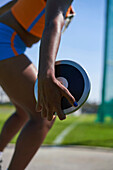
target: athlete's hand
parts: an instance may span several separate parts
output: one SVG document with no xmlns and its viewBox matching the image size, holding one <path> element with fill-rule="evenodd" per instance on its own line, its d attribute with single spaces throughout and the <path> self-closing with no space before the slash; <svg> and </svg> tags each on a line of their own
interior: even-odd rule
<svg viewBox="0 0 113 170">
<path fill-rule="evenodd" d="M 53 119 L 53 116 L 55 112 L 56 112 L 60 120 L 62 120 L 66 118 L 66 116 L 63 112 L 61 108 L 61 99 L 63 96 L 67 98 L 71 105 L 73 105 L 75 101 L 75 99 L 71 94 L 66 87 L 65 87 L 56 79 L 54 75 L 50 75 L 47 77 L 39 77 L 38 80 L 38 102 L 36 107 L 36 111 L 41 111 L 41 114 L 43 118 L 46 117 L 49 121 Z"/>
</svg>

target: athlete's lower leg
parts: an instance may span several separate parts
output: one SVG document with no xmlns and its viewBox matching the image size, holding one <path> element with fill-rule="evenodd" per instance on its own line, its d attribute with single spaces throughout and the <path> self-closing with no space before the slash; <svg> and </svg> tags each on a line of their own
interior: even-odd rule
<svg viewBox="0 0 113 170">
<path fill-rule="evenodd" d="M 17 133 L 25 124 L 28 120 L 28 116 L 27 114 L 23 112 L 20 114 L 19 113 L 17 110 L 15 113 L 11 115 L 5 123 L 2 129 L 0 136 L 0 151 L 3 151 L 4 149 L 11 140 Z"/>
<path fill-rule="evenodd" d="M 41 117 L 36 120 L 31 119 L 26 125 L 22 131 L 17 141 L 15 152 L 9 167 L 8 170 L 15 170 L 13 169 L 20 170 L 24 170 L 32 158 L 39 148 L 46 136 L 53 123 L 55 119 L 54 120 L 50 122 L 45 119 L 42 119 Z M 38 112 L 37 114 L 39 114 Z"/>
</svg>

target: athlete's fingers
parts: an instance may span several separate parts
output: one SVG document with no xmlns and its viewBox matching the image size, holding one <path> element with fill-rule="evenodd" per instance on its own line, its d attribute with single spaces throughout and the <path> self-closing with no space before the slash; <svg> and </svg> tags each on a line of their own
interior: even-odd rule
<svg viewBox="0 0 113 170">
<path fill-rule="evenodd" d="M 51 121 L 53 118 L 53 110 L 49 107 L 48 106 L 47 113 L 47 117 L 48 121 Z"/>
<path fill-rule="evenodd" d="M 36 106 L 36 110 L 37 112 L 42 111 L 43 99 L 43 95 L 44 97 L 43 91 L 40 89 L 39 82 L 38 80 L 38 89 L 37 96 L 38 100 Z"/>
<path fill-rule="evenodd" d="M 66 119 L 66 116 L 63 112 L 61 108 L 62 107 L 58 107 L 56 108 L 57 110 L 56 111 L 58 116 L 60 120 L 62 120 Z"/>
<path fill-rule="evenodd" d="M 39 97 L 38 95 L 38 100 L 36 104 L 36 111 L 39 112 L 43 109 L 42 108 L 41 102 Z"/>
<path fill-rule="evenodd" d="M 42 108 L 41 114 L 42 118 L 46 118 L 47 116 L 47 111 L 44 105 Z"/>
<path fill-rule="evenodd" d="M 68 89 L 64 87 L 62 90 L 63 94 L 64 97 L 68 100 L 71 105 L 77 107 L 78 105 L 74 97 L 69 91 Z"/>
<path fill-rule="evenodd" d="M 37 101 L 36 106 L 36 111 L 39 112 L 42 110 L 42 107 L 39 101 L 38 103 Z"/>
</svg>

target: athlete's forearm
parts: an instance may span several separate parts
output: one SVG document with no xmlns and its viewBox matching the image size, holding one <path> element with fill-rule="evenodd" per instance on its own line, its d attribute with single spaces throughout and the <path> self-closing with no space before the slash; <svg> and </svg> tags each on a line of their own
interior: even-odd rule
<svg viewBox="0 0 113 170">
<path fill-rule="evenodd" d="M 53 119 L 53 114 L 56 112 L 60 120 L 62 120 L 66 118 L 66 117 L 61 108 L 61 100 L 64 95 L 72 105 L 75 101 L 75 99 L 70 93 L 55 77 L 55 61 L 57 54 L 60 42 L 61 36 L 62 26 L 63 28 L 64 22 L 65 14 L 71 2 L 71 0 L 55 0 L 57 1 L 52 0 L 48 0 L 47 3 L 45 17 L 45 27 L 42 38 L 41 43 L 40 51 L 40 55 L 38 81 L 38 96 L 37 111 L 41 111 L 41 113 L 42 117 L 46 117 L 49 121 Z"/>
<path fill-rule="evenodd" d="M 51 0 L 48 0 L 46 5 L 45 20 L 45 27 L 42 38 L 40 52 L 39 70 L 39 75 L 46 75 L 47 77 L 48 72 L 50 72 L 54 73 L 54 69 L 55 61 L 57 54 L 58 49 L 59 47 L 61 36 L 61 31 L 64 24 L 65 15 L 67 10 L 71 4 L 72 2 L 72 0 L 59 0 L 55 1 Z"/>
<path fill-rule="evenodd" d="M 62 15 L 62 14 L 58 16 L 58 18 L 45 27 L 41 42 L 40 50 L 40 54 L 39 69 L 39 77 L 40 75 L 43 76 L 47 76 L 47 74 L 51 72 L 52 73 L 54 73 L 54 69 L 55 61 L 57 54 L 60 42 L 61 36 L 61 31 L 64 23 L 64 19 Z"/>
</svg>

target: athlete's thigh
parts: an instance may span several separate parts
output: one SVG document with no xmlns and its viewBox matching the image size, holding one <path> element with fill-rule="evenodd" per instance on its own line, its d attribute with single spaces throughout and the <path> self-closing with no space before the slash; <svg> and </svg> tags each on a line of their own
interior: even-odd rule
<svg viewBox="0 0 113 170">
<path fill-rule="evenodd" d="M 34 96 L 34 86 L 37 76 L 37 71 L 35 67 L 31 62 L 26 56 L 22 54 L 23 55 L 16 56 L 9 59 L 4 60 L 0 62 L 0 83 L 3 88 L 8 95 L 12 101 L 30 113 L 31 112 L 35 114 L 35 106 L 36 104 Z"/>
</svg>

